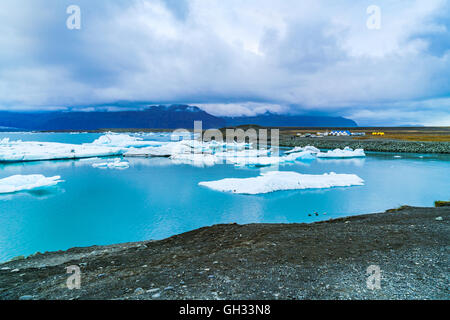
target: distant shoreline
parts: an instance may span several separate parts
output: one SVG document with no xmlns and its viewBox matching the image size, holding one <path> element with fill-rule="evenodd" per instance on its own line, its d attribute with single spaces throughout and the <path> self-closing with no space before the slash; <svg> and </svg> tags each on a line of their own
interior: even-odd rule
<svg viewBox="0 0 450 320">
<path fill-rule="evenodd" d="M 202 228 L 163 240 L 83 248 L 34 255 L 30 257 L 0 264 L 0 299 L 180 299 L 448 299 L 448 251 L 450 244 L 450 207 L 430 208 L 403 207 L 382 213 L 361 215 L 308 224 L 255 224 L 245 225 L 229 224 Z M 79 266 L 81 271 L 81 290 L 68 290 L 66 286 L 68 275 L 65 268 L 71 265 Z M 372 291 L 366 286 L 368 266 L 378 266 L 381 271 L 381 289 Z"/>
<path fill-rule="evenodd" d="M 450 154 L 450 142 L 432 141 L 411 141 L 393 140 L 381 139 L 359 140 L 344 137 L 332 138 L 311 138 L 285 137 L 280 139 L 280 146 L 288 147 L 292 147 L 312 145 L 320 149 L 332 149 L 349 147 L 353 149 L 363 149 L 366 151 L 379 152 L 402 153 L 436 154 Z"/>
<path fill-rule="evenodd" d="M 355 132 L 366 132 L 366 137 L 338 137 L 304 138 L 299 136 L 299 133 L 322 131 L 328 130 L 325 128 L 314 127 L 308 128 L 296 128 L 284 127 L 280 129 L 280 147 L 292 147 L 312 145 L 320 149 L 332 149 L 349 147 L 355 149 L 363 149 L 366 151 L 381 152 L 404 153 L 443 154 L 450 154 L 450 127 L 373 127 L 341 128 L 332 128 L 340 130 L 348 129 Z M 171 132 L 175 129 L 138 129 L 129 128 L 125 129 L 74 130 L 48 131 L 35 131 L 38 133 L 104 133 L 111 131 L 119 133 L 134 132 Z M 386 137 L 372 137 L 369 133 L 375 131 L 386 131 Z M 259 126 L 246 125 L 237 127 L 245 130 L 249 128 L 262 129 L 267 129 Z M 16 132 L 0 132 L 1 133 L 18 133 Z M 225 131 L 228 128 L 223 128 L 219 130 Z"/>
</svg>

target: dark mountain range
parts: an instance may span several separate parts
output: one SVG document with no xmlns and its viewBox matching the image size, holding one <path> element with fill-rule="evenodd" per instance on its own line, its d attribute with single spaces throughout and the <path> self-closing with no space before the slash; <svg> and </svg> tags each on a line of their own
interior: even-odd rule
<svg viewBox="0 0 450 320">
<path fill-rule="evenodd" d="M 46 112 L 32 113 L 0 112 L 0 126 L 7 127 L 13 127 L 28 130 L 93 130 L 107 128 L 158 128 L 162 129 L 183 128 L 192 128 L 195 120 L 201 120 L 203 123 L 203 128 L 219 128 L 225 126 L 225 121 L 209 114 L 196 107 L 181 105 L 173 105 L 171 106 L 154 106 L 144 110 L 109 112 L 105 111 L 83 112 Z"/>
<path fill-rule="evenodd" d="M 250 124 L 265 126 L 337 126 L 345 127 L 356 126 L 355 121 L 339 117 L 301 116 L 267 114 L 251 117 L 216 117 L 194 106 L 182 105 L 172 105 L 170 106 L 153 106 L 142 110 L 109 112 L 105 111 L 79 112 L 56 111 L 50 112 L 14 112 L 4 111 L 0 112 L 0 127 L 14 128 L 22 130 L 39 130 L 43 131 L 64 130 L 92 130 L 112 128 L 150 128 L 167 129 L 184 128 L 188 129 L 193 128 L 194 121 L 202 121 L 203 129 Z"/>
<path fill-rule="evenodd" d="M 252 124 L 259 125 L 265 127 L 356 127 L 357 125 L 355 121 L 341 117 L 318 116 L 296 115 L 281 115 L 268 112 L 262 115 L 247 117 L 226 117 L 224 118 L 228 126 L 234 126 Z"/>
</svg>

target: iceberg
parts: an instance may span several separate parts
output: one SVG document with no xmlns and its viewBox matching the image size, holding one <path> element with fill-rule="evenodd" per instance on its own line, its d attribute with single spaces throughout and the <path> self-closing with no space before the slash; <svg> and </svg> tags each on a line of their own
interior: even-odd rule
<svg viewBox="0 0 450 320">
<path fill-rule="evenodd" d="M 232 142 L 234 143 L 228 143 L 213 141 L 207 142 L 203 142 L 196 140 L 182 140 L 175 142 L 163 142 L 158 145 L 139 148 L 131 147 L 125 151 L 124 156 L 129 157 L 169 157 L 184 154 L 204 154 L 215 155 L 221 158 L 233 157 L 266 156 L 271 152 L 266 150 L 249 150 L 245 148 L 252 146 L 249 144 Z"/>
<path fill-rule="evenodd" d="M 195 140 L 186 140 L 185 143 L 195 149 L 199 148 L 203 150 L 204 151 L 208 150 L 213 152 L 217 152 L 221 149 L 224 151 L 230 151 L 228 150 L 237 151 L 242 151 L 248 149 L 252 147 L 252 143 L 239 143 L 234 141 L 229 143 L 221 141 L 221 142 L 214 140 L 208 142 L 204 142 Z"/>
<path fill-rule="evenodd" d="M 97 168 L 101 168 L 120 169 L 125 169 L 129 168 L 129 163 L 125 161 L 121 161 L 120 159 L 116 159 L 115 161 L 108 162 L 94 163 L 93 162 L 92 167 Z"/>
<path fill-rule="evenodd" d="M 234 142 L 230 143 L 212 141 L 208 142 L 204 142 L 193 140 L 183 140 L 178 142 L 167 142 L 160 146 L 155 147 L 133 148 L 129 148 L 124 154 L 125 157 L 168 157 L 177 163 L 195 163 L 199 165 L 208 166 L 221 163 L 233 164 L 237 166 L 247 166 L 264 167 L 278 164 L 291 163 L 298 159 L 303 160 L 315 159 L 315 154 L 321 151 L 316 148 L 309 146 L 302 148 L 295 148 L 295 152 L 290 153 L 284 156 L 274 156 L 272 150 L 258 149 L 252 149 L 251 144 Z"/>
<path fill-rule="evenodd" d="M 20 140 L 16 141 L 9 141 L 9 139 L 4 139 L 0 141 L 0 162 L 17 162 L 28 161 L 51 160 L 74 159 L 121 155 L 122 151 L 120 148 L 106 147 L 90 145 L 81 145 L 47 142 L 24 142 Z"/>
<path fill-rule="evenodd" d="M 354 150 L 346 146 L 343 150 L 341 149 L 337 149 L 326 152 L 322 152 L 317 148 L 313 146 L 306 146 L 304 147 L 296 147 L 291 150 L 284 152 L 290 157 L 295 159 L 295 153 L 299 156 L 296 158 L 306 158 L 311 159 L 315 156 L 319 158 L 343 158 L 362 157 L 366 156 L 363 149 L 358 149 Z"/>
<path fill-rule="evenodd" d="M 11 193 L 22 191 L 26 191 L 53 186 L 64 180 L 60 180 L 60 176 L 48 177 L 38 174 L 36 175 L 16 175 L 1 179 L 0 180 L 0 194 Z"/>
<path fill-rule="evenodd" d="M 364 180 L 354 174 L 337 174 L 333 172 L 320 175 L 311 175 L 294 172 L 271 171 L 271 172 L 264 173 L 257 177 L 240 179 L 238 178 L 230 178 L 216 181 L 204 182 L 199 183 L 200 186 L 204 186 L 217 191 L 225 192 L 229 192 L 237 194 L 261 194 L 284 190 L 311 189 L 321 188 L 342 187 L 364 185 Z"/>
<path fill-rule="evenodd" d="M 137 149 L 133 148 L 128 149 L 124 154 L 125 157 L 169 157 L 176 154 L 188 153 L 192 152 L 192 148 L 181 142 L 169 142 L 158 147 L 146 147 Z"/>
<path fill-rule="evenodd" d="M 247 166 L 262 167 L 274 165 L 278 165 L 292 163 L 296 160 L 314 160 L 315 156 L 308 151 L 292 153 L 284 156 L 272 156 L 268 155 L 264 156 L 245 156 L 245 151 L 243 151 L 241 157 L 235 157 L 231 156 L 222 158 L 225 159 L 227 163 L 235 164 L 237 166 Z"/>
<path fill-rule="evenodd" d="M 303 160 L 311 160 L 315 159 L 317 154 L 321 152 L 320 151 L 319 149 L 313 146 L 306 146 L 304 147 L 296 147 L 293 149 L 285 152 L 285 157 L 290 160 L 293 161 L 298 159 Z"/>
<path fill-rule="evenodd" d="M 366 157 L 365 153 L 363 149 L 358 149 L 354 150 L 346 146 L 343 150 L 339 149 L 331 150 L 325 153 L 321 152 L 320 151 L 317 155 L 318 158 L 343 158 L 362 157 Z"/>
<path fill-rule="evenodd" d="M 193 153 L 189 153 L 185 154 L 175 154 L 170 157 L 170 158 L 174 163 L 179 164 L 188 164 L 196 166 L 212 166 L 218 163 L 219 163 L 219 159 L 215 156 L 210 154 L 206 154 L 200 153 L 199 154 Z"/>
<path fill-rule="evenodd" d="M 134 137 L 126 134 L 121 134 L 110 132 L 106 134 L 101 136 L 93 142 L 89 144 L 83 144 L 86 145 L 103 146 L 125 148 L 131 148 L 129 147 L 139 148 L 153 146 L 160 146 L 164 143 L 156 141 L 145 141 L 141 138 Z"/>
<path fill-rule="evenodd" d="M 290 161 L 294 161 L 298 159 L 307 160 L 312 160 L 316 158 L 316 156 L 312 153 L 309 151 L 300 151 L 302 152 L 298 152 L 290 153 L 283 157 Z"/>
<path fill-rule="evenodd" d="M 307 146 L 303 147 L 296 147 L 293 149 L 285 152 L 285 154 L 297 153 L 308 152 L 314 154 L 320 153 L 320 150 L 317 148 L 313 146 Z"/>
</svg>

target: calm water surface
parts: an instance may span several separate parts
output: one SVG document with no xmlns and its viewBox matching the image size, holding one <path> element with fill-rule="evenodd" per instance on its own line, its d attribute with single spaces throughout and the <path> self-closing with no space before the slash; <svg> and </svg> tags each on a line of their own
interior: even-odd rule
<svg viewBox="0 0 450 320">
<path fill-rule="evenodd" d="M 0 165 L 0 179 L 17 174 L 43 174 L 47 176 L 60 175 L 65 182 L 46 190 L 0 195 L 0 262 L 19 255 L 27 255 L 38 252 L 61 250 L 76 246 L 102 245 L 125 242 L 164 238 L 200 227 L 221 223 L 235 222 L 239 224 L 261 222 L 277 223 L 296 222 L 311 222 L 344 216 L 382 211 L 402 205 L 431 206 L 435 200 L 449 200 L 450 191 L 450 156 L 410 154 L 395 158 L 395 154 L 371 153 L 366 159 L 318 160 L 281 166 L 280 170 L 317 174 L 329 172 L 344 173 L 355 173 L 365 180 L 365 186 L 316 190 L 286 191 L 254 196 L 221 193 L 198 186 L 199 182 L 233 177 L 240 178 L 258 176 L 260 171 L 252 168 L 238 168 L 228 165 L 200 168 L 187 165 L 174 165 L 167 159 L 129 159 L 130 168 L 125 170 L 98 169 L 91 166 L 92 162 L 84 161 L 53 161 Z M 101 134 L 46 134 L 0 133 L 0 139 L 8 137 L 13 140 L 79 143 L 91 142 Z M 314 212 L 320 213 L 319 217 L 307 215 Z M 162 140 L 168 137 L 157 137 Z"/>
</svg>

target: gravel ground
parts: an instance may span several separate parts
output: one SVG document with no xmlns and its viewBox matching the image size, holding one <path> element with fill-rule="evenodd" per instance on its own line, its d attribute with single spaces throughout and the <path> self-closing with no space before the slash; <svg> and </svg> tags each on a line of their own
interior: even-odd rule
<svg viewBox="0 0 450 320">
<path fill-rule="evenodd" d="M 375 214 L 358 216 L 311 224 L 285 224 L 217 225 L 196 230 L 163 240 L 98 247 L 76 248 L 63 252 L 39 254 L 0 265 L 0 299 L 358 299 L 450 299 L 449 284 L 450 208 L 406 208 Z M 81 269 L 81 289 L 68 290 L 66 286 L 67 275 L 65 267 L 77 264 Z M 367 269 L 372 264 L 381 268 L 381 288 L 373 290 L 366 288 Z"/>
<path fill-rule="evenodd" d="M 410 153 L 439 153 L 450 154 L 450 142 L 433 142 L 409 141 L 380 139 L 374 139 L 360 140 L 349 137 L 336 137 L 314 138 L 304 138 L 288 135 L 280 135 L 280 146 L 293 147 L 298 146 L 303 147 L 308 145 L 312 145 L 321 149 L 330 149 L 343 148 L 348 146 L 354 149 L 362 148 L 366 151 L 387 152 Z"/>
</svg>

